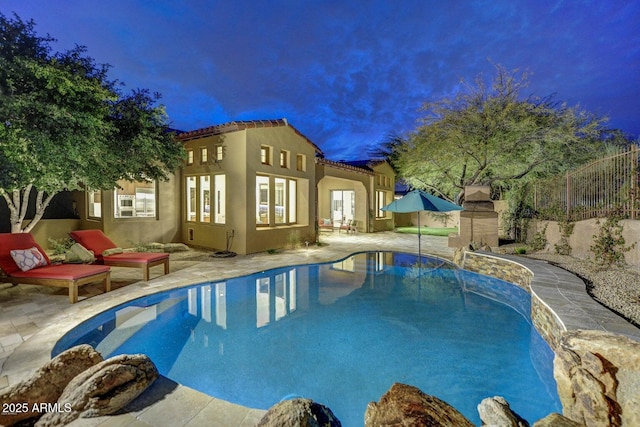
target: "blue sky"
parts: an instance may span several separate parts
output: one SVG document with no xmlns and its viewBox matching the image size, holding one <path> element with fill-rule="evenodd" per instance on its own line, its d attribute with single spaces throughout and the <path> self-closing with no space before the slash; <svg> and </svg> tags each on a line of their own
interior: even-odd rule
<svg viewBox="0 0 640 427">
<path fill-rule="evenodd" d="M 379 1 L 229 0 L 209 1 L 119 0 L 0 0 L 0 11 L 6 15 L 16 12 L 22 19 L 34 19 L 39 35 L 49 34 L 57 39 L 56 50 L 62 50 L 78 44 L 87 46 L 89 56 L 113 66 L 108 76 L 126 83 L 126 89 L 145 88 L 161 93 L 173 128 L 191 130 L 235 120 L 288 118 L 289 122 L 323 149 L 328 159 L 366 159 L 368 151 L 391 134 L 403 134 L 416 128 L 422 103 L 455 94 L 462 80 L 471 81 L 482 72 L 488 79 L 494 75 L 493 62 L 511 69 L 530 70 L 529 94 L 540 96 L 555 94 L 555 99 L 610 118 L 609 126 L 637 137 L 640 133 L 640 2 L 615 0 L 589 1 L 525 1 L 503 0 L 488 1 L 426 0 Z"/>
</svg>

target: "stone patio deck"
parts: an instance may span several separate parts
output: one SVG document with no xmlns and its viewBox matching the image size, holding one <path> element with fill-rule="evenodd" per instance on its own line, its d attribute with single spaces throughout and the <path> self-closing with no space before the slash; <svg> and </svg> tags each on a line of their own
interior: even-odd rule
<svg viewBox="0 0 640 427">
<path fill-rule="evenodd" d="M 370 250 L 390 250 L 417 253 L 418 241 L 415 235 L 406 235 L 389 232 L 369 234 L 322 233 L 321 240 L 328 245 L 283 251 L 276 254 L 258 254 L 202 261 L 202 256 L 181 253 L 172 255 L 171 274 L 161 277 L 161 266 L 152 270 L 153 279 L 148 282 L 141 282 L 139 269 L 112 268 L 113 291 L 103 295 L 99 286 L 89 285 L 80 289 L 78 304 L 69 305 L 66 290 L 35 286 L 0 284 L 0 391 L 20 381 L 50 359 L 51 350 L 59 338 L 83 320 L 128 300 L 164 290 L 210 281 L 215 281 L 283 266 L 331 261 L 340 259 L 355 252 Z M 166 378 L 161 378 L 144 394 L 127 408 L 128 412 L 120 415 L 75 421 L 72 426 L 147 426 L 162 425 L 185 426 L 254 426 L 265 411 L 240 406 L 214 398 L 175 383 Z M 640 330 L 593 301 L 587 294 L 580 280 L 562 270 L 545 263 L 524 259 L 522 263 L 534 273 L 534 280 L 540 280 L 537 293 L 556 314 L 566 329 L 599 329 L 623 334 L 640 341 Z M 447 247 L 447 237 L 422 236 L 422 253 L 451 259 L 454 251 Z"/>
</svg>

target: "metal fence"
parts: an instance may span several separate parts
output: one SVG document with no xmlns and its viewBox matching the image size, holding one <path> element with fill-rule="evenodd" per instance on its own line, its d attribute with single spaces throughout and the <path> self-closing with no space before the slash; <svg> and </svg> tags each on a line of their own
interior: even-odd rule
<svg viewBox="0 0 640 427">
<path fill-rule="evenodd" d="M 561 216 L 573 221 L 578 220 L 610 216 L 614 213 L 628 219 L 640 219 L 640 196 L 639 149 L 635 145 L 630 148 L 613 155 L 602 158 L 564 175 L 540 181 L 535 184 L 534 201 L 535 210 L 541 215 L 551 219 L 559 220 Z"/>
</svg>

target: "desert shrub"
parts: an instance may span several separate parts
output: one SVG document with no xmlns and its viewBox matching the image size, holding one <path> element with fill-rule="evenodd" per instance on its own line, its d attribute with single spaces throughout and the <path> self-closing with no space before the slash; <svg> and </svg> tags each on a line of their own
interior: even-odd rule
<svg viewBox="0 0 640 427">
<path fill-rule="evenodd" d="M 560 234 L 560 241 L 554 245 L 555 253 L 562 255 L 570 255 L 572 250 L 572 249 L 569 243 L 569 239 L 573 232 L 575 225 L 575 223 L 568 220 L 565 215 L 558 223 Z"/>
<path fill-rule="evenodd" d="M 622 217 L 619 211 L 614 212 L 601 224 L 600 219 L 596 222 L 600 227 L 598 234 L 593 235 L 593 243 L 590 247 L 590 251 L 594 254 L 595 261 L 599 266 L 604 267 L 615 265 L 622 266 L 625 262 L 625 253 L 629 251 L 635 247 L 636 243 L 626 246 L 626 241 L 622 235 L 623 229 L 623 225 L 619 223 Z"/>
<path fill-rule="evenodd" d="M 546 231 L 548 226 L 548 222 L 542 230 L 537 231 L 534 235 L 530 243 L 530 246 L 533 251 L 540 251 L 545 249 L 548 243 L 546 236 Z"/>
<path fill-rule="evenodd" d="M 75 242 L 72 238 L 68 237 L 58 238 L 60 239 L 54 239 L 50 237 L 48 239 L 49 247 L 53 250 L 53 254 L 58 255 L 65 254 L 71 247 Z"/>
</svg>

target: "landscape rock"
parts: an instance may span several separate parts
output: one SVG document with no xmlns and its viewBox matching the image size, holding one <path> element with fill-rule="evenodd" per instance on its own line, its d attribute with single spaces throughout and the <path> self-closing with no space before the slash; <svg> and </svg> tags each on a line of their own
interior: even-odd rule
<svg viewBox="0 0 640 427">
<path fill-rule="evenodd" d="M 400 383 L 396 383 L 380 398 L 379 402 L 370 402 L 366 409 L 364 423 L 365 427 L 403 426 L 422 427 L 474 427 L 472 423 L 454 408 L 445 402 L 433 396 L 426 394 L 416 387 Z"/>
<path fill-rule="evenodd" d="M 640 426 L 640 343 L 624 336 L 606 332 L 591 330 L 566 331 L 561 338 L 554 360 L 554 374 L 558 387 L 559 396 L 563 406 L 563 414 L 569 418 L 590 427 L 607 426 Z"/>
<path fill-rule="evenodd" d="M 296 399 L 284 400 L 273 406 L 267 411 L 258 424 L 259 427 L 341 427 L 341 423 L 335 416 L 330 409 L 323 405 L 315 402 L 309 399 L 297 398 Z"/>
<path fill-rule="evenodd" d="M 556 413 L 552 413 L 547 416 L 537 421 L 533 425 L 533 427 L 586 427 L 585 425 L 572 420 L 563 416 L 563 415 Z"/>
<path fill-rule="evenodd" d="M 0 401 L 5 405 L 12 405 L 21 404 L 20 412 L 12 414 L 0 413 L 0 426 L 11 426 L 23 420 L 40 418 L 43 412 L 40 405 L 55 404 L 70 381 L 79 374 L 89 368 L 103 361 L 102 356 L 90 346 L 83 344 L 64 351 L 36 371 L 32 376 L 17 384 L 6 392 L 0 395 Z M 28 411 L 22 411 L 25 407 Z"/>
<path fill-rule="evenodd" d="M 529 423 L 511 409 L 507 401 L 502 396 L 494 396 L 496 397 L 485 398 L 478 406 L 479 415 L 484 425 L 492 425 L 504 427 L 529 427 Z"/>
<path fill-rule="evenodd" d="M 152 384 L 159 375 L 156 367 L 147 355 L 138 354 L 136 355 L 120 355 L 106 360 L 88 369 L 75 377 L 67 386 L 58 400 L 58 411 L 48 412 L 41 417 L 36 426 L 41 427 L 62 426 L 78 418 L 89 418 L 112 414 L 123 408 L 127 404 L 137 397 Z"/>
</svg>

